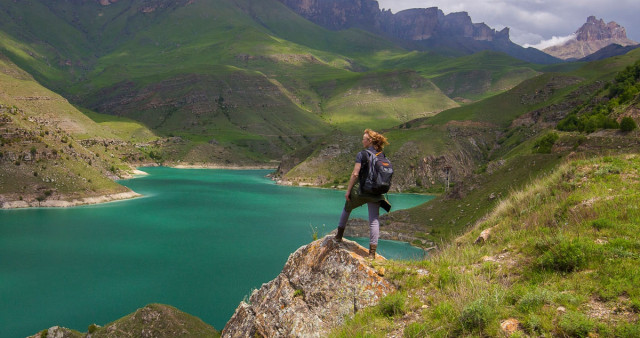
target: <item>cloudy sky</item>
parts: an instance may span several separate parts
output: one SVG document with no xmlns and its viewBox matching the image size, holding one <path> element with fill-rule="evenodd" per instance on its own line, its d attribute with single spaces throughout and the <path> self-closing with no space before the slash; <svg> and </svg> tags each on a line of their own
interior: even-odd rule
<svg viewBox="0 0 640 338">
<path fill-rule="evenodd" d="M 640 13 L 640 0 L 619 0 L 615 1 L 599 0 L 377 0 L 381 9 L 390 9 L 393 13 L 410 8 L 419 8 L 438 7 L 446 14 L 463 11 L 468 12 L 473 22 L 478 23 L 483 22 L 492 28 L 499 30 L 505 27 L 509 27 L 511 41 L 524 46 L 531 46 L 542 49 L 554 44 L 565 41 L 586 22 L 587 17 L 593 15 L 598 19 L 603 19 L 606 23 L 614 21 L 626 28 L 628 38 L 640 42 L 640 21 L 637 17 Z"/>
</svg>

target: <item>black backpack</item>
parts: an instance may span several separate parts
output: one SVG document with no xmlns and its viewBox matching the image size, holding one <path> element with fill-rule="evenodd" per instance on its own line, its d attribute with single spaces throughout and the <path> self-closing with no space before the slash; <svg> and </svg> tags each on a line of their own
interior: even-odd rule
<svg viewBox="0 0 640 338">
<path fill-rule="evenodd" d="M 366 178 L 361 183 L 361 192 L 368 194 L 378 195 L 387 193 L 389 191 L 393 174 L 393 168 L 391 163 L 382 152 L 375 153 L 367 149 L 366 153 L 368 161 L 368 168 Z"/>
</svg>

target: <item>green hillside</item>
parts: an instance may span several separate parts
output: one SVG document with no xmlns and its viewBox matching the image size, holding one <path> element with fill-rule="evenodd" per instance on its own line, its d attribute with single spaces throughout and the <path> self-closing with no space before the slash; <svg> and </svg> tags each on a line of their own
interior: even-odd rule
<svg viewBox="0 0 640 338">
<path fill-rule="evenodd" d="M 346 337 L 356 334 L 382 338 L 391 334 L 407 337 L 439 336 L 503 336 L 634 337 L 640 334 L 638 315 L 640 311 L 639 275 L 640 243 L 638 237 L 640 218 L 638 211 L 640 158 L 634 154 L 570 161 L 529 185 L 506 196 L 485 219 L 468 232 L 427 260 L 416 262 L 375 262 L 376 266 L 386 267 L 386 275 L 399 287 L 399 291 L 382 300 L 377 307 L 358 312 L 346 325 L 334 331 L 333 336 Z"/>
<path fill-rule="evenodd" d="M 352 132 L 363 127 L 386 128 L 501 92 L 536 74 L 535 66 L 495 53 L 455 58 L 429 53 L 407 51 L 386 39 L 361 30 L 329 31 L 301 18 L 276 0 L 254 1 L 147 1 L 138 0 L 129 2 L 121 1 L 105 6 L 93 1 L 32 1 L 0 6 L 0 49 L 18 65 L 48 87 L 62 94 L 78 106 L 104 114 L 126 117 L 141 122 L 160 136 L 181 138 L 180 144 L 164 154 L 166 161 L 215 162 L 241 164 L 269 163 L 324 136 L 334 129 Z M 234 159 L 221 154 L 227 150 L 235 154 Z"/>
<path fill-rule="evenodd" d="M 637 132 L 625 133 L 603 130 L 582 134 L 575 132 L 549 132 L 564 118 L 578 107 L 585 111 L 596 106 L 590 102 L 607 101 L 605 87 L 619 72 L 640 59 L 640 54 L 632 53 L 594 63 L 583 64 L 578 68 L 570 68 L 564 73 L 546 73 L 525 81 L 509 91 L 469 105 L 444 111 L 434 116 L 410 121 L 384 131 L 390 142 L 384 153 L 394 162 L 394 190 L 441 194 L 435 200 L 407 211 L 389 214 L 384 221 L 389 232 L 400 233 L 436 244 L 451 240 L 472 226 L 513 189 L 520 189 L 534 179 L 545 176 L 568 156 L 634 152 L 638 149 Z M 359 149 L 359 138 L 331 135 L 313 151 L 301 150 L 290 157 L 299 161 L 282 162 L 280 173 L 284 180 L 296 184 L 308 183 L 330 187 L 343 188 L 347 181 L 355 154 Z M 639 120 L 637 92 L 636 98 L 617 108 L 611 117 L 619 121 L 624 117 Z M 547 135 L 557 135 L 545 151 L 541 151 L 541 145 L 548 139 Z"/>
<path fill-rule="evenodd" d="M 17 67 L 0 54 L 0 198 L 1 202 L 22 201 L 29 203 L 40 202 L 50 199 L 65 200 L 127 192 L 126 188 L 115 183 L 112 179 L 120 171 L 126 172 L 131 168 L 119 158 L 112 157 L 106 146 L 91 150 L 83 144 L 118 139 L 111 130 L 103 128 L 77 110 L 65 99 L 38 84 L 31 76 Z"/>
</svg>

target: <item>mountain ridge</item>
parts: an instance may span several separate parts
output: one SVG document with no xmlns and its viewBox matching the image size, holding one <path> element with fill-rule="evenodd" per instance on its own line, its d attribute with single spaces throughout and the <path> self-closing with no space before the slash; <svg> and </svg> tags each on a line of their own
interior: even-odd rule
<svg viewBox="0 0 640 338">
<path fill-rule="evenodd" d="M 460 12 L 445 14 L 436 7 L 407 9 L 394 14 L 389 10 L 380 10 L 378 2 L 374 0 L 359 0 L 347 2 L 337 0 L 327 1 L 314 0 L 301 2 L 294 0 L 279 0 L 300 15 L 317 24 L 331 30 L 342 30 L 352 28 L 358 28 L 373 32 L 393 39 L 406 48 L 419 50 L 444 49 L 456 50 L 454 53 L 469 54 L 484 50 L 500 51 L 525 61 L 544 64 L 560 62 L 556 58 L 532 48 L 524 48 L 510 41 L 508 26 L 499 32 L 483 23 L 473 23 L 467 12 Z"/>
</svg>

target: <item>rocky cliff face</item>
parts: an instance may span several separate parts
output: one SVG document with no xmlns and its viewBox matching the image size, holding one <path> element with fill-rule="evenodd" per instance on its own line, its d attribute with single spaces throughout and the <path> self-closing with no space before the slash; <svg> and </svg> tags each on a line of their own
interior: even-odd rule
<svg viewBox="0 0 640 338">
<path fill-rule="evenodd" d="M 575 32 L 575 39 L 571 40 L 560 46 L 552 46 L 543 51 L 549 54 L 562 59 L 578 59 L 586 57 L 612 44 L 617 44 L 623 46 L 635 45 L 639 43 L 629 39 L 628 40 L 625 28 L 614 22 L 605 23 L 602 19 L 598 19 L 594 16 L 590 16 L 582 27 Z"/>
<path fill-rule="evenodd" d="M 302 247 L 290 256 L 281 273 L 273 280 L 254 292 L 251 296 L 248 303 L 242 302 L 222 332 L 222 337 L 318 337 L 325 336 L 332 328 L 341 324 L 345 317 L 353 314 L 360 309 L 374 305 L 383 297 L 396 288 L 381 276 L 381 271 L 376 270 L 366 258 L 367 250 L 356 243 L 348 240 L 336 244 L 331 235 Z"/>
<path fill-rule="evenodd" d="M 279 0 L 300 15 L 317 24 L 329 29 L 338 30 L 356 27 L 365 29 L 403 40 L 418 41 L 455 36 L 481 41 L 509 40 L 508 27 L 498 33 L 483 23 L 472 23 L 471 19 L 466 12 L 453 13 L 446 15 L 437 7 L 404 10 L 394 14 L 389 10 L 381 11 L 377 1 L 371 0 Z"/>
<path fill-rule="evenodd" d="M 627 39 L 625 28 L 613 21 L 606 24 L 602 19 L 597 20 L 595 16 L 591 16 L 587 18 L 587 22 L 576 32 L 576 39 L 579 41 L 597 41 L 609 39 Z"/>
<path fill-rule="evenodd" d="M 365 27 L 371 27 L 375 25 L 375 19 L 378 13 L 380 12 L 377 1 L 369 0 L 279 0 L 300 15 L 313 22 L 329 29 L 336 30 L 345 29 L 356 26 Z"/>
</svg>

